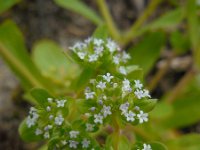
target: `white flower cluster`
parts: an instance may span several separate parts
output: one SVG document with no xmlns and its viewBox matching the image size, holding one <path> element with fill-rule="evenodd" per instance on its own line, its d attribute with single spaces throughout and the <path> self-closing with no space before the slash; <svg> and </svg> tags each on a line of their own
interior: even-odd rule
<svg viewBox="0 0 200 150">
<path fill-rule="evenodd" d="M 142 90 L 143 84 L 138 80 L 134 80 L 135 85 L 131 85 L 131 82 L 127 79 L 121 80 L 117 78 L 115 78 L 109 73 L 104 74 L 106 75 L 100 75 L 102 76 L 98 77 L 98 81 L 94 79 L 90 82 L 92 84 L 92 88 L 88 87 L 86 88 L 85 93 L 85 99 L 87 100 L 94 101 L 96 102 L 96 106 L 94 106 L 89 109 L 91 113 L 88 113 L 84 114 L 88 117 L 92 117 L 94 118 L 93 122 L 95 125 L 99 124 L 103 124 L 105 119 L 109 116 L 112 115 L 113 111 L 116 111 L 117 106 L 121 112 L 122 116 L 124 116 L 125 117 L 127 122 L 133 122 L 136 120 L 138 120 L 140 124 L 141 124 L 148 121 L 148 114 L 143 112 L 138 106 L 135 106 L 132 111 L 132 107 L 134 106 L 130 106 L 130 104 L 127 100 L 126 96 L 129 94 L 134 97 L 133 98 L 134 100 L 135 96 L 133 95 L 136 95 L 139 100 L 138 95 L 135 94 L 134 89 L 139 90 L 146 91 L 141 95 L 144 97 L 150 97 L 150 95 L 144 93 L 146 92 L 147 93 L 147 90 Z M 120 102 L 121 103 L 113 103 L 113 101 L 117 101 L 116 100 Z M 112 95 L 107 93 L 111 93 L 112 90 Z M 121 100 L 124 99 L 123 101 Z"/>
<path fill-rule="evenodd" d="M 136 118 L 137 119 L 138 119 L 140 124 L 141 124 L 148 121 L 148 113 L 145 113 L 141 110 L 140 109 L 137 105 L 134 109 L 135 110 L 129 110 L 129 106 L 130 106 L 129 102 L 127 102 L 122 104 L 121 104 L 119 108 L 121 111 L 121 113 L 124 117 L 125 115 L 126 120 L 129 122 L 134 122 Z"/>
<path fill-rule="evenodd" d="M 68 48 L 71 50 L 83 61 L 91 63 L 99 61 L 99 62 L 108 61 L 112 62 L 115 66 L 116 64 L 117 71 L 122 74 L 125 75 L 127 74 L 127 70 L 125 66 L 125 65 L 131 58 L 129 54 L 125 52 L 126 51 L 121 52 L 120 48 L 114 41 L 109 38 L 106 40 L 95 38 L 90 37 L 83 42 L 79 42 L 74 45 L 75 46 Z M 104 60 L 102 60 L 100 59 L 103 58 Z M 104 59 L 108 59 L 110 60 L 106 60 Z"/>
<path fill-rule="evenodd" d="M 149 144 L 144 143 L 143 145 L 143 149 L 140 150 L 152 150 L 151 145 Z M 136 149 L 139 150 L 141 149 Z"/>
<path fill-rule="evenodd" d="M 135 89 L 134 93 L 138 99 L 141 99 L 147 97 L 147 98 L 151 98 L 151 97 L 148 90 L 146 89 L 142 89 L 143 86 L 142 83 L 138 80 L 133 81 L 135 82 L 135 86 L 136 90 Z"/>
<path fill-rule="evenodd" d="M 29 116 L 27 118 L 26 123 L 28 127 L 29 128 L 35 125 L 36 124 L 39 117 L 38 112 L 37 114 L 37 109 L 33 107 L 31 107 L 29 112 Z"/>
<path fill-rule="evenodd" d="M 80 134 L 80 132 L 75 130 L 71 130 L 69 133 L 69 137 L 70 139 L 68 141 L 66 140 L 61 141 L 62 146 L 66 146 L 68 143 L 69 148 L 72 149 L 77 149 L 80 144 L 81 148 L 89 148 L 91 144 L 91 141 L 87 138 L 78 137 Z"/>
<path fill-rule="evenodd" d="M 48 119 L 49 119 L 48 124 L 38 125 L 35 131 L 35 135 L 42 135 L 43 133 L 43 137 L 46 139 L 49 139 L 50 137 L 50 132 L 53 128 L 53 127 L 57 126 L 61 126 L 63 124 L 64 120 L 63 116 L 60 110 L 60 109 L 64 107 L 67 100 L 64 99 L 62 100 L 55 99 L 51 98 L 47 98 L 48 104 L 48 106 L 46 106 L 45 110 L 48 115 Z M 27 119 L 26 123 L 28 127 L 29 128 L 35 125 L 37 124 L 38 119 L 44 120 L 42 119 L 46 120 L 47 118 L 43 118 L 47 116 L 39 115 L 37 112 L 39 111 L 36 108 L 32 107 L 31 108 L 29 112 L 29 115 Z"/>
</svg>

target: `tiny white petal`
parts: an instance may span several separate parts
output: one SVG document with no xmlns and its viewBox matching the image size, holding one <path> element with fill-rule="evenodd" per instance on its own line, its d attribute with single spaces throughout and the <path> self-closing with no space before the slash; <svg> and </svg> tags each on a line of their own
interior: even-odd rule
<svg viewBox="0 0 200 150">
<path fill-rule="evenodd" d="M 120 66 L 119 68 L 119 72 L 124 75 L 127 75 L 127 71 L 125 67 L 124 66 Z"/>
</svg>

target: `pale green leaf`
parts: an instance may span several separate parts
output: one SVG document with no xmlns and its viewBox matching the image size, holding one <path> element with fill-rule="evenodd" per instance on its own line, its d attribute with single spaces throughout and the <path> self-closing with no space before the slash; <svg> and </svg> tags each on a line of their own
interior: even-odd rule
<svg viewBox="0 0 200 150">
<path fill-rule="evenodd" d="M 0 14 L 1 14 L 10 8 L 14 5 L 18 3 L 19 2 L 21 1 L 19 0 L 0 0 Z"/>
<path fill-rule="evenodd" d="M 96 14 L 96 12 L 89 7 L 80 0 L 54 0 L 56 4 L 62 7 L 75 12 L 83 16 L 88 19 L 94 23 L 98 25 L 100 25 L 102 22 L 101 18 Z"/>
</svg>

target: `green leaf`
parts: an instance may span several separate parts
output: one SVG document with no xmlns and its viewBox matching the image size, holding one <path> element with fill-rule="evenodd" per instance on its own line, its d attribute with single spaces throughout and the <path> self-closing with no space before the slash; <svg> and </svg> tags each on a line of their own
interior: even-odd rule
<svg viewBox="0 0 200 150">
<path fill-rule="evenodd" d="M 165 119 L 169 117 L 173 114 L 173 107 L 171 105 L 164 102 L 161 102 L 161 101 L 157 103 L 155 108 L 150 112 L 151 117 L 155 119 L 159 119 L 160 120 Z"/>
<path fill-rule="evenodd" d="M 176 31 L 172 33 L 170 37 L 170 42 L 174 50 L 177 54 L 182 54 L 184 53 L 190 49 L 190 45 L 189 40 L 187 35 L 185 35 L 179 31 Z"/>
<path fill-rule="evenodd" d="M 128 66 L 126 67 L 127 73 L 128 74 L 127 77 L 130 81 L 132 81 L 136 79 L 143 80 L 144 73 L 142 68 L 141 68 L 137 65 L 130 65 L 132 66 Z"/>
<path fill-rule="evenodd" d="M 87 84 L 94 74 L 94 70 L 93 69 L 88 67 L 89 68 L 84 68 L 82 71 L 82 72 L 79 77 L 78 77 L 76 82 L 74 82 L 74 85 L 75 89 L 81 89 Z"/>
<path fill-rule="evenodd" d="M 35 135 L 36 126 L 33 126 L 30 128 L 29 129 L 26 123 L 26 118 L 20 125 L 18 130 L 21 138 L 25 141 L 28 142 L 37 141 L 42 140 L 42 136 Z"/>
<path fill-rule="evenodd" d="M 150 143 L 152 150 L 168 150 L 168 148 L 163 144 L 159 142 L 152 142 Z"/>
<path fill-rule="evenodd" d="M 158 58 L 159 58 L 161 49 L 165 41 L 165 34 L 161 32 L 155 32 L 147 35 L 138 43 L 133 47 L 129 49 L 129 51 L 132 57 L 131 62 L 132 64 L 136 64 L 140 66 L 143 70 L 145 76 L 152 68 L 152 67 Z"/>
<path fill-rule="evenodd" d="M 53 98 L 46 90 L 42 89 L 35 88 L 31 90 L 30 93 L 39 105 L 45 108 L 47 108 L 45 107 L 49 104 L 48 103 L 47 99 L 49 98 Z"/>
<path fill-rule="evenodd" d="M 0 14 L 1 14 L 6 11 L 14 5 L 18 3 L 19 2 L 21 1 L 19 0 L 0 0 Z"/>
<path fill-rule="evenodd" d="M 184 18 L 184 13 L 183 9 L 178 8 L 178 9 L 173 10 L 168 12 L 153 22 L 146 27 L 153 30 L 158 29 L 171 29 L 176 27 Z"/>
<path fill-rule="evenodd" d="M 46 87 L 49 91 L 51 90 L 49 85 L 46 81 L 46 80 L 40 73 L 30 58 L 25 47 L 24 40 L 22 35 L 15 23 L 11 21 L 7 21 L 0 25 L 0 54 L 6 62 L 11 68 L 14 72 L 19 78 L 21 82 L 23 87 L 27 90 L 35 86 L 38 87 Z"/>
<path fill-rule="evenodd" d="M 121 150 L 131 150 L 131 146 L 130 143 L 126 137 L 122 135 L 119 135 L 119 133 L 114 133 L 109 136 L 108 137 L 106 141 L 105 149 L 108 150 L 112 150 L 116 149 Z"/>
<path fill-rule="evenodd" d="M 80 71 L 80 70 L 78 67 L 78 65 L 72 62 L 66 57 L 62 51 L 62 50 L 57 44 L 52 41 L 48 40 L 43 40 L 38 42 L 34 45 L 33 52 L 33 60 L 44 76 L 49 77 L 49 78 L 57 83 L 64 84 L 75 78 L 79 75 Z"/>
<path fill-rule="evenodd" d="M 105 25 L 101 25 L 94 31 L 93 36 L 95 38 L 100 38 L 106 40 L 108 37 L 108 33 L 107 26 Z"/>
<path fill-rule="evenodd" d="M 196 123 L 199 122 L 200 118 L 200 112 L 199 105 L 200 107 L 200 102 L 198 98 L 200 97 L 200 86 L 199 76 L 193 80 L 190 84 L 188 84 L 183 94 L 178 97 L 177 98 L 172 105 L 174 112 L 171 116 L 166 119 L 168 120 L 163 121 L 163 125 L 169 128 L 172 128 L 185 127 Z"/>
<path fill-rule="evenodd" d="M 151 146 L 152 150 L 168 150 L 166 146 L 163 144 L 159 142 L 153 142 L 149 143 L 145 143 Z M 143 149 L 144 148 L 143 144 L 144 146 L 144 142 L 136 142 L 134 146 L 134 150 Z"/>
<path fill-rule="evenodd" d="M 90 8 L 80 0 L 54 0 L 56 4 L 64 8 L 68 9 L 77 13 L 83 16 L 91 21 L 95 24 L 99 25 L 102 24 L 102 19 L 97 15 L 95 11 Z"/>
<path fill-rule="evenodd" d="M 152 110 L 156 105 L 157 101 L 157 99 L 146 99 L 142 100 L 137 100 L 135 101 L 135 105 L 140 107 L 140 108 L 146 112 L 148 112 Z"/>
<path fill-rule="evenodd" d="M 175 139 L 172 139 L 166 142 L 166 143 L 170 150 L 199 150 L 200 148 L 200 135 L 198 134 L 186 134 L 188 135 L 183 135 Z"/>
<path fill-rule="evenodd" d="M 200 67 L 200 23 L 198 13 L 197 4 L 196 6 L 197 1 L 195 0 L 190 0 L 189 2 L 188 0 L 185 6 L 186 6 L 188 28 L 187 30 L 189 34 L 190 41 L 192 46 L 192 49 L 194 54 L 193 54 L 195 62 L 199 69 Z"/>
</svg>

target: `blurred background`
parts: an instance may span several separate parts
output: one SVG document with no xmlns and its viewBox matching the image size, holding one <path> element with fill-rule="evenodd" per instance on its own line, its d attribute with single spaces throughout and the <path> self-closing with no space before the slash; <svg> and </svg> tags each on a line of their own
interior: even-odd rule
<svg viewBox="0 0 200 150">
<path fill-rule="evenodd" d="M 166 18 L 166 20 L 171 20 L 171 24 L 165 21 L 158 30 L 155 26 L 154 30 L 159 33 L 161 32 L 165 35 L 152 36 L 146 33 L 133 39 L 127 44 L 122 47 L 130 51 L 136 47 L 132 57 L 143 61 L 140 66 L 146 67 L 145 80 L 153 96 L 159 99 L 165 99 L 166 97 L 171 101 L 192 96 L 188 99 L 194 104 L 187 109 L 189 103 L 184 103 L 182 106 L 178 104 L 173 105 L 174 109 L 181 107 L 185 109 L 174 116 L 178 118 L 171 118 L 171 121 L 177 120 L 178 123 L 172 126 L 168 121 L 169 127 L 177 130 L 176 134 L 200 133 L 200 115 L 199 102 L 195 101 L 199 99 L 199 83 L 198 70 L 194 64 L 193 53 L 193 45 L 187 32 L 189 29 L 186 23 L 187 19 L 183 19 L 178 22 L 177 21 L 181 16 L 174 18 Z M 54 41 L 60 45 L 63 49 L 66 49 L 77 41 L 87 38 L 93 33 L 97 25 L 79 14 L 69 9 L 65 9 L 52 0 L 22 0 L 8 3 L 10 0 L 0 0 L 0 24 L 9 19 L 14 21 L 24 36 L 24 41 L 28 52 L 30 53 L 37 42 L 44 39 L 49 39 Z M 21 140 L 18 133 L 18 126 L 27 114 L 30 104 L 23 99 L 24 91 L 18 79 L 0 57 L 0 149 L 11 150 L 27 150 L 36 149 L 39 144 L 31 143 L 26 143 Z M 142 15 L 149 4 L 151 0 L 107 0 L 107 5 L 118 28 L 124 31 L 129 29 L 136 20 Z M 147 21 L 143 23 L 146 24 L 168 12 L 175 10 L 180 7 L 185 6 L 185 1 L 163 0 L 156 8 L 151 15 L 148 16 Z M 82 0 L 85 4 L 96 12 L 98 12 L 99 8 L 94 0 Z M 200 137 L 195 137 L 195 143 L 189 142 L 193 137 L 186 141 L 192 146 L 191 150 L 196 150 L 200 149 L 199 141 Z M 195 117 L 181 124 L 180 121 L 188 117 L 187 113 Z M 1 6 L 7 1 L 6 10 L 1 12 Z M 163 107 L 166 111 L 166 115 L 170 114 L 171 107 Z M 154 114 L 156 121 L 160 117 L 157 110 Z M 183 89 L 184 86 L 187 87 L 192 83 L 192 89 Z M 150 59 L 150 66 L 145 65 L 148 61 L 148 55 Z M 154 49 L 158 49 L 155 55 L 151 55 Z M 144 49 L 138 54 L 137 49 Z M 168 134 L 162 136 L 175 137 Z M 147 35 L 148 39 L 142 39 Z M 140 41 L 144 46 L 143 46 L 139 45 Z M 176 24 L 171 26 L 172 22 Z M 194 86 L 193 82 L 197 83 Z M 198 7 L 198 1 L 196 3 Z M 197 147 L 194 146 L 196 143 Z"/>
</svg>

